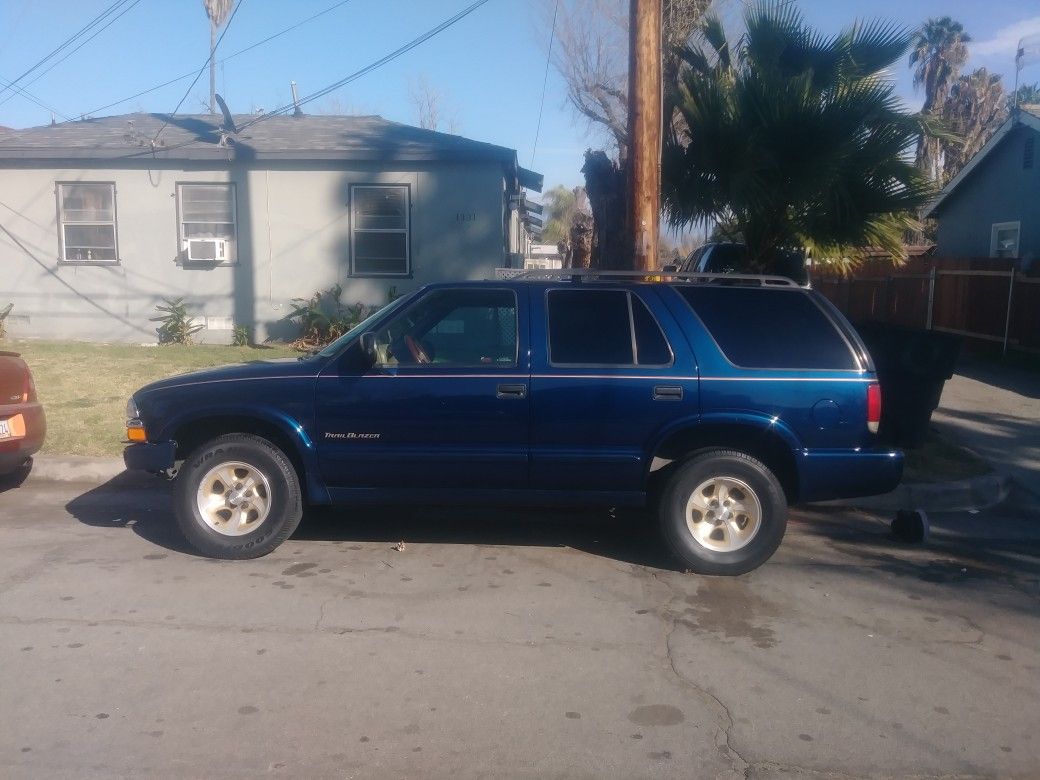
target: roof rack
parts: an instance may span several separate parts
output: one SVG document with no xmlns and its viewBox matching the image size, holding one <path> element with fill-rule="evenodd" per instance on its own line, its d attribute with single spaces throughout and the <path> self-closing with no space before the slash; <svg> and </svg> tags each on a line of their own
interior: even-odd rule
<svg viewBox="0 0 1040 780">
<path fill-rule="evenodd" d="M 754 283 L 763 287 L 787 287 L 800 288 L 797 282 L 789 278 L 775 275 L 760 275 L 727 273 L 723 274 L 650 271 L 601 270 L 593 269 L 532 269 L 510 276 L 510 280 L 521 281 L 567 280 L 577 282 L 600 279 L 611 280 L 629 280 L 652 282 L 739 283 Z"/>
</svg>

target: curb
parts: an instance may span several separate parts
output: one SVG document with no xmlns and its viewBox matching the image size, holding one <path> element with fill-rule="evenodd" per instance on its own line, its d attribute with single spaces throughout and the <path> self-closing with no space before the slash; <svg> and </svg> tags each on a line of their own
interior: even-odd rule
<svg viewBox="0 0 1040 780">
<path fill-rule="evenodd" d="M 67 456 L 36 455 L 33 459 L 33 467 L 25 482 L 49 481 L 91 483 L 104 483 L 124 473 L 125 466 L 121 458 L 113 457 Z"/>
<path fill-rule="evenodd" d="M 903 509 L 923 510 L 927 512 L 960 511 L 974 509 L 978 510 L 990 508 L 1004 501 L 1010 492 L 1012 481 L 1008 475 L 992 474 L 964 480 L 936 483 L 922 483 L 902 484 L 890 493 L 853 499 L 844 499 L 819 503 L 826 506 L 841 506 L 863 509 L 885 511 L 897 511 Z"/>
</svg>

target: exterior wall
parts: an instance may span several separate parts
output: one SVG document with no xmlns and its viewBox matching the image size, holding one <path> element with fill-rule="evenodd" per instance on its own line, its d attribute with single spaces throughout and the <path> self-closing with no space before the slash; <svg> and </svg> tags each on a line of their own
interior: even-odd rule
<svg viewBox="0 0 1040 780">
<path fill-rule="evenodd" d="M 402 293 L 434 281 L 489 278 L 505 263 L 507 218 L 503 196 L 503 170 L 498 163 L 398 163 L 393 171 L 380 164 L 353 164 L 331 171 L 330 164 L 293 163 L 267 169 L 165 166 L 153 168 L 3 168 L 0 174 L 0 306 L 15 303 L 6 325 L 13 336 L 124 342 L 155 342 L 155 307 L 163 297 L 184 297 L 197 316 L 232 317 L 234 324 L 253 325 L 256 338 L 291 337 L 295 330 L 283 321 L 293 298 L 306 298 L 339 282 L 345 303 L 383 304 L 390 286 Z M 354 184 L 405 184 L 410 187 L 410 274 L 406 277 L 367 278 L 350 276 L 350 186 Z M 179 266 L 176 183 L 235 182 L 238 225 L 238 264 L 208 268 Z M 115 182 L 119 265 L 80 266 L 60 263 L 55 182 L 59 181 Z M 232 338 L 230 329 L 199 332 L 199 340 L 226 343 Z"/>
<path fill-rule="evenodd" d="M 947 199 L 939 211 L 936 255 L 944 257 L 988 257 L 990 253 L 991 229 L 994 223 L 1020 221 L 1019 256 L 1027 263 L 1040 255 L 1040 138 L 1040 134 L 1030 128 L 1020 127 L 1010 133 Z M 1031 134 L 1036 137 L 1033 168 L 1023 169 L 1024 140 Z"/>
</svg>

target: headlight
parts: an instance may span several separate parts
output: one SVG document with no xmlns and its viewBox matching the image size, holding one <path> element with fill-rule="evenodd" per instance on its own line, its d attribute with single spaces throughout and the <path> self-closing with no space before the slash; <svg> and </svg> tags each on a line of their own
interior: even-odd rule
<svg viewBox="0 0 1040 780">
<path fill-rule="evenodd" d="M 139 418 L 140 414 L 136 402 L 132 396 L 128 401 L 126 407 L 126 419 L 127 421 Z"/>
</svg>

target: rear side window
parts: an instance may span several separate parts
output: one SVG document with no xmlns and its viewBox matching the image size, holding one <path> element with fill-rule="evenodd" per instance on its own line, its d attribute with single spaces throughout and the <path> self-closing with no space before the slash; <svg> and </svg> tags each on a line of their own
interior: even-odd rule
<svg viewBox="0 0 1040 780">
<path fill-rule="evenodd" d="M 687 301 L 705 325 L 729 361 L 738 366 L 753 368 L 801 369 L 859 369 L 849 346 L 825 314 L 806 292 L 729 286 L 682 286 L 675 288 Z"/>
<path fill-rule="evenodd" d="M 641 365 L 669 365 L 672 361 L 672 352 L 656 320 L 640 299 L 623 290 L 587 290 L 567 289 L 548 291 L 549 361 L 554 365 L 628 366 Z"/>
</svg>

